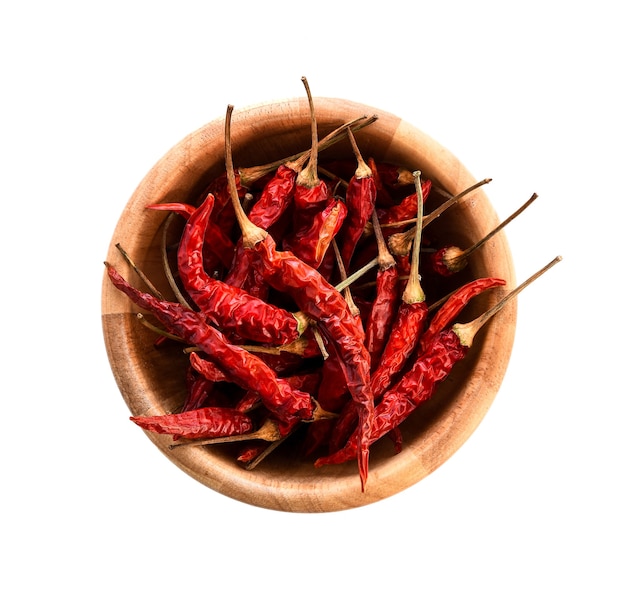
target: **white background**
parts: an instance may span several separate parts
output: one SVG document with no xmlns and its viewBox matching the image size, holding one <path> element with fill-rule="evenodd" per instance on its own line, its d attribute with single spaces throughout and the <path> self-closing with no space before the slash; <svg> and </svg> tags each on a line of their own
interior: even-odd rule
<svg viewBox="0 0 626 605">
<path fill-rule="evenodd" d="M 502 603 L 624 603 L 624 427 L 623 234 L 625 121 L 623 23 L 613 2 L 395 2 L 369 3 L 309 2 L 207 3 L 185 1 L 84 3 L 61 1 L 5 3 L 0 11 L 0 132 L 2 216 L 2 416 L 0 524 L 0 601 L 7 603 L 164 603 L 219 602 Z M 520 281 L 559 253 L 565 260 L 520 296 L 517 338 L 506 379 L 484 422 L 457 454 L 428 478 L 397 496 L 360 509 L 321 515 L 278 513 L 243 504 L 209 490 L 176 468 L 132 425 L 108 365 L 100 325 L 101 266 L 118 217 L 137 184 L 160 157 L 188 133 L 223 115 L 229 102 L 238 107 L 303 94 L 300 76 L 307 76 L 314 95 L 346 98 L 396 113 L 447 146 L 478 179 L 493 178 L 486 193 L 502 218 L 537 191 L 538 201 L 506 229 Z"/>
</svg>

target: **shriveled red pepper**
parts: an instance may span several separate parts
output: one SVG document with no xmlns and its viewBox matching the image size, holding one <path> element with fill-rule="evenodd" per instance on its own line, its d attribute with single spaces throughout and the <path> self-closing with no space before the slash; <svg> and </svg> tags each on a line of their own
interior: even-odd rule
<svg viewBox="0 0 626 605">
<path fill-rule="evenodd" d="M 405 373 L 399 383 L 385 392 L 381 400 L 375 408 L 372 420 L 369 446 L 398 426 L 417 406 L 431 398 L 436 388 L 449 374 L 455 364 L 465 356 L 465 352 L 457 336 L 451 330 L 438 335 L 427 352 L 416 363 L 410 372 Z M 316 467 L 331 464 L 338 464 L 354 459 L 357 452 L 357 436 L 353 433 L 344 447 L 326 456 L 318 458 L 315 462 Z"/>
<path fill-rule="evenodd" d="M 314 213 L 309 222 L 302 224 L 283 240 L 283 249 L 289 251 L 314 268 L 319 268 L 333 239 L 341 228 L 348 213 L 346 205 L 340 197 L 332 195 L 322 210 Z"/>
<path fill-rule="evenodd" d="M 346 194 L 346 203 L 348 210 L 348 216 L 345 222 L 340 235 L 341 242 L 340 246 L 341 256 L 347 269 L 349 269 L 354 252 L 375 207 L 377 192 L 375 180 L 371 169 L 363 159 L 351 129 L 348 133 L 357 162 L 357 167 L 349 182 Z"/>
<path fill-rule="evenodd" d="M 183 412 L 201 408 L 206 406 L 210 394 L 213 389 L 215 382 L 198 373 L 190 366 L 188 369 L 186 377 L 187 390 L 187 394 L 181 410 Z"/>
<path fill-rule="evenodd" d="M 389 252 L 379 224 L 376 209 L 372 214 L 372 220 L 378 246 L 378 265 L 376 281 L 376 294 L 366 327 L 365 343 L 371 357 L 371 369 L 375 370 L 391 333 L 393 321 L 399 304 L 400 292 L 398 285 L 398 272 L 395 259 Z"/>
<path fill-rule="evenodd" d="M 425 294 L 420 283 L 419 266 L 419 259 L 421 243 L 421 228 L 415 230 L 409 279 L 403 293 L 402 298 L 385 347 L 383 351 L 378 365 L 372 376 L 372 389 L 375 400 L 381 395 L 403 368 L 407 360 L 416 348 L 424 328 L 428 312 Z M 418 171 L 415 177 L 417 201 L 417 225 L 422 225 L 423 209 L 422 185 Z"/>
<path fill-rule="evenodd" d="M 199 348 L 220 368 L 229 380 L 247 390 L 256 391 L 267 408 L 279 418 L 289 420 L 295 417 L 303 421 L 310 421 L 314 418 L 315 404 L 309 394 L 292 389 L 286 381 L 278 378 L 272 370 L 256 356 L 237 346 L 230 344 L 223 335 L 205 321 L 203 315 L 176 303 L 160 300 L 148 293 L 141 292 L 129 284 L 116 270 L 112 265 L 106 263 L 109 277 L 114 285 L 140 307 L 154 314 L 167 330 L 184 341 Z"/>
<path fill-rule="evenodd" d="M 131 420 L 143 429 L 161 434 L 171 435 L 176 438 L 197 439 L 223 437 L 248 433 L 254 429 L 254 423 L 248 415 L 230 408 L 218 407 L 203 407 L 198 409 L 172 414 L 153 416 L 131 416 Z"/>
<path fill-rule="evenodd" d="M 478 278 L 463 285 L 450 295 L 432 317 L 423 333 L 419 343 L 418 350 L 422 353 L 427 350 L 432 340 L 439 333 L 456 319 L 460 313 L 467 305 L 469 301 L 478 295 L 492 288 L 507 285 L 504 279 L 492 277 Z"/>
<path fill-rule="evenodd" d="M 368 472 L 370 419 L 373 411 L 373 399 L 370 382 L 370 358 L 362 337 L 362 327 L 348 307 L 343 296 L 314 270 L 291 253 L 278 251 L 272 236 L 249 221 L 241 206 L 233 176 L 232 151 L 230 141 L 230 124 L 233 108 L 230 104 L 227 110 L 226 122 L 225 151 L 227 172 L 231 177 L 231 198 L 244 241 L 244 246 L 255 253 L 255 265 L 269 284 L 278 291 L 288 293 L 302 312 L 316 320 L 318 327 L 329 339 L 334 341 L 345 363 L 347 383 L 358 410 L 359 418 L 359 470 L 362 486 L 364 490 Z"/>
<path fill-rule="evenodd" d="M 378 400 L 400 373 L 408 359 L 417 346 L 426 321 L 428 310 L 424 292 L 420 284 L 419 259 L 421 236 L 421 229 L 415 229 L 411 266 L 409 278 L 378 363 L 371 376 L 371 390 L 374 401 Z M 353 429 L 356 415 L 354 402 L 350 402 L 343 409 L 334 426 L 330 449 L 335 449 L 348 438 Z M 417 208 L 417 226 L 422 224 L 423 203 L 422 190 L 419 172 L 416 172 L 415 183 L 418 201 Z"/>
<path fill-rule="evenodd" d="M 302 81 L 305 87 L 310 110 L 312 142 L 308 162 L 297 175 L 294 193 L 294 220 L 297 226 L 301 220 L 308 222 L 313 214 L 324 207 L 329 197 L 329 191 L 325 181 L 319 178 L 317 167 L 318 159 L 318 141 L 317 124 L 312 95 L 306 78 L 302 76 Z"/>
<path fill-rule="evenodd" d="M 241 289 L 212 278 L 205 271 L 203 261 L 203 251 L 205 230 L 213 208 L 213 197 L 210 193 L 204 202 L 192 215 L 187 222 L 178 249 L 178 263 L 179 273 L 185 290 L 198 307 L 201 312 L 221 330 L 233 332 L 242 338 L 265 343 L 282 344 L 296 340 L 306 328 L 307 322 L 303 316 L 297 316 L 285 310 L 265 302 Z"/>
<path fill-rule="evenodd" d="M 205 269 L 208 267 L 214 268 L 216 264 L 207 260 L 208 256 L 213 257 L 218 260 L 221 265 L 226 268 L 230 267 L 233 260 L 235 246 L 228 236 L 212 222 L 208 222 L 206 228 L 204 239 L 205 240 L 203 254 L 205 265 Z M 147 206 L 148 209 L 175 212 L 188 221 L 197 208 L 189 204 L 179 203 L 160 203 Z"/>
<path fill-rule="evenodd" d="M 464 358 L 472 345 L 476 334 L 505 304 L 556 263 L 560 261 L 562 257 L 557 257 L 506 296 L 490 309 L 471 322 L 464 324 L 455 324 L 452 328 L 441 330 L 429 343 L 428 347 L 396 385 L 387 391 L 375 409 L 372 421 L 370 437 L 370 445 L 401 424 L 418 406 L 431 399 L 436 389 L 450 374 L 455 365 Z M 343 448 L 327 456 L 319 458 L 315 463 L 317 467 L 329 464 L 338 464 L 355 458 L 357 451 L 357 437 L 354 433 Z"/>
<path fill-rule="evenodd" d="M 413 185 L 414 181 L 413 171 L 412 171 L 405 167 L 385 162 L 375 162 L 373 158 L 369 158 L 370 167 L 375 164 L 377 175 L 383 185 L 394 188 Z"/>
<path fill-rule="evenodd" d="M 403 198 L 399 204 L 386 208 L 380 208 L 378 212 L 378 218 L 382 226 L 386 225 L 415 219 L 417 211 L 418 197 L 417 192 L 413 192 Z M 421 194 L 422 204 L 424 204 L 428 197 L 432 188 L 432 182 L 426 178 L 421 181 Z"/>
<path fill-rule="evenodd" d="M 268 229 L 281 218 L 293 200 L 293 195 L 297 173 L 293 168 L 281 164 L 265 185 L 260 196 L 251 209 L 249 215 L 251 222 L 264 229 Z M 225 280 L 229 285 L 244 288 L 251 270 L 249 260 L 240 240 L 236 247 L 233 260 Z"/>
</svg>

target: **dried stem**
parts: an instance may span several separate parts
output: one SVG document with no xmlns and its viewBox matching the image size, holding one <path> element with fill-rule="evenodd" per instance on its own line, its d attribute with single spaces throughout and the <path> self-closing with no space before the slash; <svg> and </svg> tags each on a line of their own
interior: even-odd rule
<svg viewBox="0 0 626 605">
<path fill-rule="evenodd" d="M 225 124 L 225 159 L 228 187 L 236 218 L 242 233 L 242 239 L 244 248 L 252 248 L 259 242 L 264 240 L 267 236 L 267 232 L 254 224 L 245 213 L 238 195 L 236 179 L 232 155 L 231 132 L 231 124 L 233 109 L 233 105 L 228 105 L 227 110 Z"/>
<path fill-rule="evenodd" d="M 347 133 L 354 153 L 357 161 L 357 166 L 354 176 L 358 179 L 360 179 L 372 176 L 372 171 L 368 164 L 364 160 L 356 142 L 352 129 L 348 128 Z"/>
<path fill-rule="evenodd" d="M 505 306 L 508 302 L 519 294 L 524 289 L 556 264 L 562 260 L 562 256 L 557 256 L 546 265 L 509 293 L 494 306 L 475 319 L 465 324 L 456 324 L 451 328 L 457 335 L 464 346 L 470 347 L 476 334 L 485 323 Z"/>
<path fill-rule="evenodd" d="M 427 215 L 423 217 L 421 225 L 423 229 L 440 216 L 464 197 L 476 189 L 492 181 L 492 179 L 488 178 L 474 184 L 460 193 L 452 197 L 442 204 L 436 209 Z M 402 256 L 407 254 L 414 238 L 416 227 L 413 227 L 401 233 L 391 235 L 388 239 L 389 250 L 394 254 Z M 409 220 L 381 225 L 382 228 L 403 226 L 416 223 L 416 219 L 407 219 Z"/>
<path fill-rule="evenodd" d="M 468 248 L 464 252 L 464 257 L 469 255 L 482 246 L 491 238 L 505 227 L 525 210 L 539 196 L 534 192 L 531 197 L 519 208 L 506 219 L 503 221 L 489 233 L 480 240 Z"/>
<path fill-rule="evenodd" d="M 300 172 L 297 177 L 297 184 L 310 188 L 317 186 L 320 182 L 317 170 L 318 152 L 318 142 L 317 123 L 315 115 L 314 105 L 312 95 L 306 78 L 302 76 L 302 81 L 305 87 L 309 104 L 311 124 L 311 139 L 312 141 L 310 155 L 308 163 Z"/>
<path fill-rule="evenodd" d="M 176 213 L 170 213 L 164 224 L 161 242 L 161 250 L 162 262 L 165 275 L 177 301 L 187 308 L 191 308 L 191 307 L 179 288 L 171 268 L 169 261 L 167 248 L 168 246 L 167 242 L 169 230 L 172 222 L 176 217 Z"/>
<path fill-rule="evenodd" d="M 116 243 L 116 247 L 123 257 L 128 264 L 144 283 L 152 295 L 161 300 L 165 299 L 162 295 L 145 274 L 134 262 L 129 256 L 127 252 L 123 248 L 120 243 Z"/>
<path fill-rule="evenodd" d="M 383 235 L 376 209 L 375 207 L 371 217 L 374 232 L 377 244 L 378 254 L 378 265 L 380 271 L 384 271 L 396 265 L 396 262 L 392 254 L 390 253 Z"/>
<path fill-rule="evenodd" d="M 411 304 L 425 301 L 425 295 L 420 282 L 421 278 L 419 272 L 419 259 L 421 243 L 421 238 L 423 222 L 423 197 L 421 184 L 420 171 L 416 171 L 414 175 L 417 198 L 417 213 L 416 224 L 414 231 L 411 265 L 408 282 L 403 293 L 402 299 L 404 303 Z"/>
<path fill-rule="evenodd" d="M 308 150 L 262 165 L 252 167 L 240 168 L 238 170 L 240 181 L 243 186 L 249 187 L 261 178 L 275 171 L 280 165 L 285 165 L 291 168 L 296 172 L 300 172 L 305 163 L 309 159 L 311 152 L 310 147 Z M 347 129 L 350 128 L 355 132 L 372 124 L 379 118 L 375 115 L 373 116 L 361 116 L 345 123 L 335 129 L 318 142 L 318 153 L 332 146 L 345 137 Z"/>
<path fill-rule="evenodd" d="M 205 439 L 191 440 L 181 439 L 169 445 L 170 450 L 178 447 L 189 446 L 196 446 L 211 445 L 236 442 L 257 439 L 272 442 L 278 441 L 283 438 L 275 421 L 268 419 L 260 428 L 253 432 L 235 435 Z"/>
<path fill-rule="evenodd" d="M 345 283 L 347 276 L 345 266 L 338 246 L 335 239 L 333 238 L 332 242 L 335 255 L 342 283 Z M 353 300 L 349 287 L 345 287 L 344 297 L 352 315 L 356 316 L 360 314 L 360 310 Z"/>
</svg>

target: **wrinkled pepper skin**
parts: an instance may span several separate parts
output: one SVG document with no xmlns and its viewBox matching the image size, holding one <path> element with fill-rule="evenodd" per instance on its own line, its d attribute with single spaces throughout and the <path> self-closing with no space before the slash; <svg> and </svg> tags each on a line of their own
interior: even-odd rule
<svg viewBox="0 0 626 605">
<path fill-rule="evenodd" d="M 372 420 L 369 445 L 396 428 L 420 405 L 432 397 L 438 385 L 446 379 L 455 365 L 466 356 L 468 348 L 462 345 L 457 335 L 451 330 L 444 330 L 432 341 L 428 351 L 416 361 L 412 368 L 405 373 L 397 385 L 385 392 L 380 402 L 375 408 Z M 354 433 L 343 448 L 326 456 L 318 458 L 315 462 L 316 467 L 331 464 L 337 464 L 352 460 L 356 457 L 358 449 L 358 436 Z"/>
<path fill-rule="evenodd" d="M 202 407 L 202 408 L 174 414 L 169 414 L 149 417 L 141 416 L 130 417 L 132 421 L 143 429 L 161 434 L 173 435 L 175 438 L 202 439 L 231 436 L 243 434 L 253 431 L 254 427 L 252 420 L 245 414 L 229 408 L 219 407 Z"/>
<path fill-rule="evenodd" d="M 420 354 L 427 350 L 431 342 L 436 336 L 456 319 L 460 313 L 474 297 L 490 289 L 497 287 L 506 285 L 506 281 L 500 278 L 490 277 L 485 278 L 478 278 L 462 286 L 454 292 L 453 292 L 432 317 L 420 340 L 419 347 L 418 347 Z"/>
<path fill-rule="evenodd" d="M 210 194 L 205 201 L 189 219 L 183 232 L 178 252 L 178 263 L 179 273 L 185 290 L 199 309 L 215 326 L 224 331 L 233 332 L 242 338 L 259 342 L 279 345 L 294 341 L 300 336 L 299 323 L 292 313 L 265 302 L 241 289 L 210 277 L 205 271 L 203 263 L 203 249 L 205 232 L 213 209 L 213 199 Z"/>
<path fill-rule="evenodd" d="M 363 490 L 367 479 L 369 460 L 369 436 L 371 419 L 374 404 L 370 380 L 370 356 L 364 344 L 364 334 L 360 320 L 352 314 L 343 296 L 316 271 L 289 252 L 278 251 L 272 237 L 268 235 L 253 247 L 256 254 L 256 265 L 266 281 L 277 290 L 291 295 L 300 310 L 318 322 L 318 328 L 328 339 L 333 341 L 344 363 L 346 383 L 357 408 L 359 420 L 358 432 L 360 444 L 358 450 L 359 470 Z"/>
<path fill-rule="evenodd" d="M 148 293 L 140 292 L 123 279 L 111 264 L 107 264 L 108 275 L 114 285 L 141 308 L 152 313 L 171 333 L 187 343 L 198 347 L 220 368 L 229 380 L 247 390 L 257 392 L 265 406 L 281 420 L 291 420 L 294 416 L 306 422 L 312 419 L 314 404 L 309 394 L 292 389 L 288 382 L 276 376 L 275 372 L 256 356 L 237 346 L 230 344 L 220 332 L 208 324 L 202 315 L 179 304 L 160 300 Z"/>
</svg>

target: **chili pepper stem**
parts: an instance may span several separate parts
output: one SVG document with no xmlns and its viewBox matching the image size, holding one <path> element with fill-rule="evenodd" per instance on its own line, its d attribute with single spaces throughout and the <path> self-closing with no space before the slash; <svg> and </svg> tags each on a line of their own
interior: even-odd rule
<svg viewBox="0 0 626 605">
<path fill-rule="evenodd" d="M 245 213 L 238 195 L 232 155 L 231 134 L 231 124 L 233 109 L 233 105 L 228 105 L 226 114 L 225 129 L 225 156 L 226 170 L 228 177 L 228 187 L 234 210 L 238 223 L 242 233 L 242 239 L 244 248 L 252 248 L 259 242 L 264 240 L 267 236 L 267 232 L 253 223 Z"/>
<path fill-rule="evenodd" d="M 456 246 L 451 246 L 446 249 L 444 254 L 443 261 L 449 270 L 455 272 L 464 268 L 467 263 L 467 257 L 479 249 L 525 210 L 539 196 L 534 192 L 531 197 L 519 208 L 480 240 L 464 250 Z"/>
<path fill-rule="evenodd" d="M 333 238 L 332 242 L 335 255 L 340 275 L 342 279 L 342 283 L 345 283 L 347 277 L 344 263 L 338 246 L 335 239 Z M 352 297 L 351 292 L 348 286 L 345 287 L 344 297 L 352 314 L 356 316 L 360 314 L 360 311 L 358 307 L 355 303 Z"/>
<path fill-rule="evenodd" d="M 228 443 L 258 439 L 270 442 L 279 441 L 282 437 L 277 424 L 274 420 L 268 419 L 264 423 L 260 428 L 253 432 L 236 435 L 206 439 L 192 440 L 185 440 L 181 439 L 169 445 L 170 450 L 180 447 L 192 445 L 199 446 L 220 444 L 223 443 Z"/>
<path fill-rule="evenodd" d="M 421 302 L 425 301 L 425 295 L 420 282 L 419 265 L 419 260 L 423 219 L 423 197 L 421 183 L 421 171 L 414 171 L 415 186 L 417 195 L 417 210 L 416 227 L 414 230 L 412 249 L 411 268 L 408 281 L 402 296 L 403 302 L 409 304 Z"/>
<path fill-rule="evenodd" d="M 177 301 L 184 306 L 190 309 L 191 307 L 180 289 L 172 271 L 169 261 L 168 252 L 168 236 L 170 227 L 176 215 L 172 212 L 164 222 L 161 240 L 161 257 L 165 275 Z"/>
<path fill-rule="evenodd" d="M 326 347 L 321 334 L 316 324 L 314 324 L 311 326 L 315 341 L 317 344 L 324 360 L 329 359 L 329 354 Z"/>
<path fill-rule="evenodd" d="M 452 197 L 442 204 L 436 209 L 422 218 L 422 229 L 427 226 L 464 197 L 476 189 L 491 182 L 492 178 L 487 178 L 474 184 L 458 194 Z M 391 235 L 388 239 L 389 247 L 392 253 L 399 255 L 407 255 L 412 243 L 415 233 L 416 226 L 404 232 Z M 382 225 L 383 228 L 399 227 L 416 223 L 416 218 L 404 221 Z"/>
<path fill-rule="evenodd" d="M 137 313 L 136 316 L 137 318 L 143 326 L 149 329 L 156 334 L 163 337 L 179 342 L 184 342 L 182 339 L 162 329 L 148 321 L 142 313 Z"/>
<path fill-rule="evenodd" d="M 374 268 L 378 266 L 379 262 L 378 256 L 377 257 L 353 273 L 344 280 L 338 283 L 335 287 L 337 291 L 341 292 L 364 275 Z"/>
<path fill-rule="evenodd" d="M 372 170 L 364 160 L 360 151 L 358 147 L 353 133 L 351 128 L 347 128 L 347 133 L 354 153 L 357 161 L 357 167 L 354 174 L 357 179 L 360 179 L 372 176 Z"/>
<path fill-rule="evenodd" d="M 255 183 L 259 179 L 276 170 L 279 166 L 284 165 L 290 168 L 296 172 L 299 172 L 309 158 L 312 149 L 263 165 L 239 169 L 239 173 L 242 184 L 250 185 Z M 330 147 L 345 137 L 348 128 L 352 128 L 354 132 L 372 124 L 378 119 L 377 115 L 369 116 L 365 115 L 349 121 L 343 124 L 318 141 L 318 153 Z"/>
<path fill-rule="evenodd" d="M 116 243 L 116 247 L 123 257 L 128 264 L 144 283 L 150 292 L 152 294 L 157 298 L 161 299 L 165 298 L 163 296 L 145 274 L 134 262 L 129 256 L 120 243 Z"/>
<path fill-rule="evenodd" d="M 515 297 L 524 289 L 556 264 L 562 260 L 562 256 L 557 256 L 551 261 L 521 284 L 510 292 L 495 305 L 473 320 L 464 324 L 457 323 L 453 325 L 452 329 L 459 338 L 460 343 L 467 347 L 471 347 L 475 336 L 488 320 L 501 310 L 511 299 Z"/>
<path fill-rule="evenodd" d="M 318 150 L 318 139 L 317 126 L 312 95 L 306 77 L 301 78 L 305 88 L 308 100 L 311 117 L 311 129 L 312 141 L 310 155 L 308 164 L 299 173 L 296 180 L 297 184 L 302 185 L 308 188 L 313 188 L 319 184 L 319 178 L 317 170 Z"/>
<path fill-rule="evenodd" d="M 281 444 L 284 442 L 287 437 L 284 437 L 280 439 L 270 443 L 262 452 L 244 466 L 245 470 L 250 471 L 257 467 L 260 462 L 261 462 Z"/>
<path fill-rule="evenodd" d="M 384 271 L 394 266 L 396 262 L 394 258 L 389 251 L 384 238 L 376 210 L 374 208 L 371 219 L 377 244 L 378 254 L 378 266 L 380 271 Z"/>
</svg>

